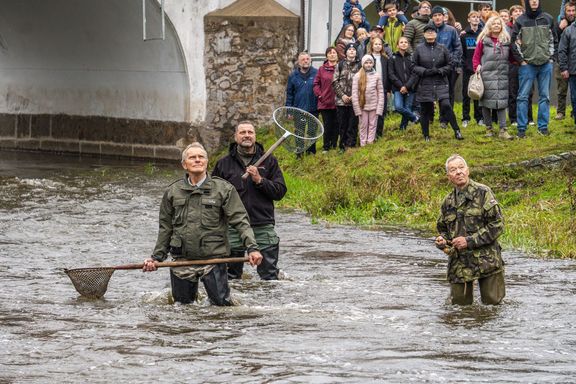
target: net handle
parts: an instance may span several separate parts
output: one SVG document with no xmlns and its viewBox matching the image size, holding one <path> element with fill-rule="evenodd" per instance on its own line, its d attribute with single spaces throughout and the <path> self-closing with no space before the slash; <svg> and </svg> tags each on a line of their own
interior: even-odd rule
<svg viewBox="0 0 576 384">
<path fill-rule="evenodd" d="M 278 146 L 282 144 L 282 142 L 292 135 L 289 131 L 285 131 L 285 133 L 254 163 L 253 166 L 257 167 L 263 163 L 272 153 Z M 242 179 L 245 180 L 248 178 L 249 174 L 250 173 L 246 172 L 242 175 Z"/>
<path fill-rule="evenodd" d="M 187 260 L 164 262 L 156 262 L 156 268 L 169 267 L 176 267 L 196 265 L 205 265 L 214 264 L 229 263 L 246 262 L 250 260 L 247 256 L 242 258 L 238 257 L 239 258 L 221 258 L 201 260 Z M 130 264 L 122 265 L 111 267 L 115 270 L 123 270 L 142 269 L 144 265 L 142 262 L 138 264 Z"/>
</svg>

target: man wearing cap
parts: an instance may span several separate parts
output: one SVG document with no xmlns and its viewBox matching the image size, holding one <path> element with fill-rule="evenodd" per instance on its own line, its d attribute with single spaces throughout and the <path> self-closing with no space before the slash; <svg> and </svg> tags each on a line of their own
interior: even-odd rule
<svg viewBox="0 0 576 384">
<path fill-rule="evenodd" d="M 459 74 L 462 72 L 462 47 L 458 32 L 455 28 L 445 23 L 444 18 L 445 14 L 447 14 L 447 9 L 439 6 L 434 6 L 431 12 L 433 25 L 436 27 L 437 35 L 436 40 L 438 44 L 443 45 L 448 49 L 451 57 L 451 70 L 448 75 L 449 85 L 450 104 L 453 108 L 454 104 L 455 84 Z M 448 118 L 441 113 L 440 119 L 441 125 L 444 129 L 447 126 Z"/>
<path fill-rule="evenodd" d="M 424 33 L 423 35 L 424 28 L 428 23 L 430 19 L 431 3 L 425 0 L 421 2 L 418 6 L 418 15 L 411 20 L 406 25 L 404 29 L 404 35 L 408 40 L 410 44 L 409 52 L 412 53 L 418 44 L 424 42 Z"/>
</svg>

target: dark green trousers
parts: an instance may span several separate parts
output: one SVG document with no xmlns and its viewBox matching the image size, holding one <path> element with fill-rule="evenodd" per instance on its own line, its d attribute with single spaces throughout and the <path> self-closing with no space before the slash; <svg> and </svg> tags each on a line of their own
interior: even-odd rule
<svg viewBox="0 0 576 384">
<path fill-rule="evenodd" d="M 478 280 L 482 303 L 489 305 L 498 305 L 505 296 L 505 292 L 504 271 Z M 470 305 L 473 301 L 473 282 L 466 282 L 468 283 L 455 284 L 451 284 L 451 302 L 455 305 Z"/>
</svg>

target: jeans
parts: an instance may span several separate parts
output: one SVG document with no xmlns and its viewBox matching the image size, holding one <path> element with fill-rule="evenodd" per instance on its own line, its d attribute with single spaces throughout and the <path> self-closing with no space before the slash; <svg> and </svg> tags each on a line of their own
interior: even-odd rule
<svg viewBox="0 0 576 384">
<path fill-rule="evenodd" d="M 398 91 L 394 91 L 394 102 L 395 110 L 402 115 L 402 119 L 400 125 L 400 129 L 405 129 L 409 121 L 415 122 L 417 118 L 415 114 L 413 113 L 412 108 L 414 97 L 414 93 L 403 94 Z"/>
<path fill-rule="evenodd" d="M 568 80 L 570 88 L 570 93 L 572 109 L 574 111 L 576 111 L 576 75 L 570 75 L 569 79 Z M 574 120 L 576 125 L 576 113 L 573 113 Z"/>
<path fill-rule="evenodd" d="M 550 90 L 553 65 L 549 62 L 540 66 L 529 64 L 521 65 L 519 69 L 519 89 L 517 103 L 517 114 L 518 132 L 523 134 L 526 130 L 528 122 L 528 109 L 529 97 L 534 81 L 537 81 L 539 97 L 538 104 L 538 115 L 537 120 L 538 126 L 538 130 L 543 131 L 547 130 L 549 121 L 550 97 Z"/>
</svg>

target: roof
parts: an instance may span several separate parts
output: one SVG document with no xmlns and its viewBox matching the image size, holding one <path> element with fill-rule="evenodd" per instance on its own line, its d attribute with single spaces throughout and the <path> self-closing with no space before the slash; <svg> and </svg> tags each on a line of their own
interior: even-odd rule
<svg viewBox="0 0 576 384">
<path fill-rule="evenodd" d="M 245 17 L 283 17 L 298 18 L 299 16 L 293 13 L 273 0 L 238 0 L 228 6 L 222 9 L 211 12 L 206 16 Z"/>
</svg>

